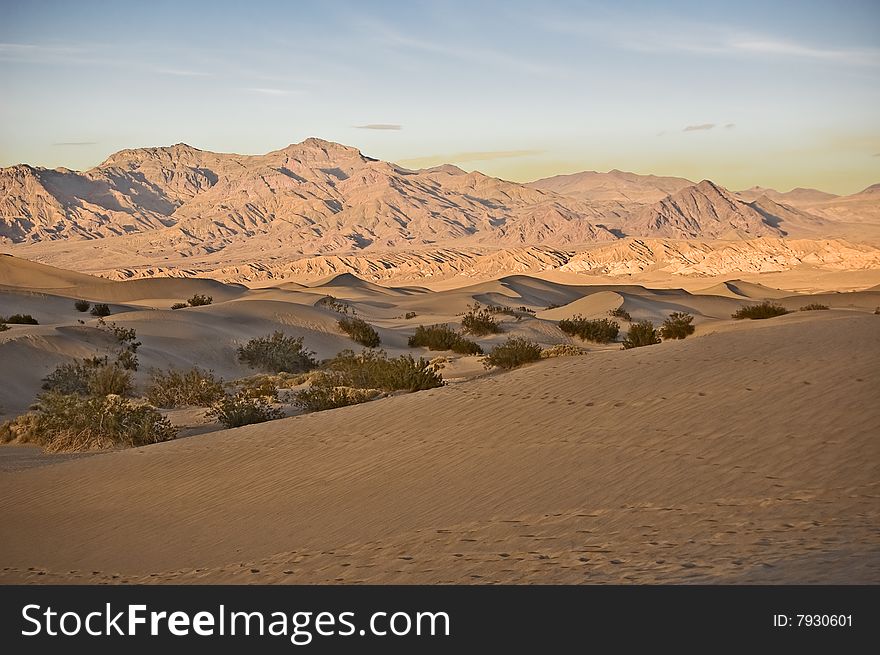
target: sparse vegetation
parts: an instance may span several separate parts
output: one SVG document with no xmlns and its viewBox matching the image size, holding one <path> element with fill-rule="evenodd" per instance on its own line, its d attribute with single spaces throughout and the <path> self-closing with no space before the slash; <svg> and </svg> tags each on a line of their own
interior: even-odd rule
<svg viewBox="0 0 880 655">
<path fill-rule="evenodd" d="M 286 336 L 283 332 L 277 331 L 271 335 L 252 339 L 238 349 L 239 360 L 251 367 L 273 373 L 283 372 L 298 373 L 310 370 L 317 366 L 313 352 L 306 350 L 303 345 L 303 338 Z"/>
<path fill-rule="evenodd" d="M 694 317 L 688 313 L 680 312 L 673 312 L 670 316 L 666 318 L 660 329 L 660 336 L 664 339 L 684 339 L 695 332 L 695 328 L 692 324 Z"/>
<path fill-rule="evenodd" d="M 171 305 L 171 310 L 176 310 L 186 308 L 190 305 L 180 302 Z"/>
<path fill-rule="evenodd" d="M 177 432 L 168 419 L 152 406 L 133 403 L 117 395 L 101 396 L 83 396 L 52 391 L 40 396 L 33 411 L 0 425 L 0 441 L 7 442 L 33 443 L 42 447 L 48 452 L 69 452 L 120 447 L 134 447 L 174 439 Z"/>
<path fill-rule="evenodd" d="M 747 319 L 757 320 L 760 319 L 766 319 L 787 314 L 790 312 L 780 304 L 769 301 L 765 301 L 756 305 L 745 305 L 739 308 L 731 317 L 738 320 Z"/>
<path fill-rule="evenodd" d="M 409 338 L 408 343 L 409 347 L 426 347 L 430 350 L 439 351 L 449 350 L 460 354 L 469 355 L 483 354 L 482 348 L 476 343 L 465 338 L 453 330 L 446 324 L 428 326 L 419 326 L 414 335 Z"/>
<path fill-rule="evenodd" d="M 331 295 L 327 295 L 317 301 L 316 306 L 326 307 L 327 308 L 342 314 L 355 314 L 354 308 L 339 300 Z"/>
<path fill-rule="evenodd" d="M 62 395 L 129 395 L 133 389 L 131 374 L 116 363 L 109 363 L 107 357 L 76 360 L 61 364 L 43 380 L 42 389 Z"/>
<path fill-rule="evenodd" d="M 494 318 L 491 311 L 478 303 L 474 303 L 464 315 L 461 322 L 462 330 L 466 333 L 476 336 L 483 336 L 491 334 L 497 334 L 503 331 L 501 327 Z"/>
<path fill-rule="evenodd" d="M 343 386 L 361 389 L 376 389 L 384 391 L 406 391 L 413 392 L 443 386 L 443 379 L 434 366 L 423 358 L 415 359 L 409 354 L 390 359 L 384 351 L 365 350 L 360 353 L 355 353 L 350 350 L 344 350 L 332 359 L 325 362 L 322 367 L 324 372 L 336 386 Z"/>
<path fill-rule="evenodd" d="M 2 320 L 0 320 L 0 332 L 2 332 L 10 329 L 6 323 Z"/>
<path fill-rule="evenodd" d="M 266 375 L 260 375 L 235 381 L 231 386 L 237 390 L 237 393 L 247 398 L 263 398 L 269 401 L 277 401 L 278 397 L 278 387 L 272 376 Z"/>
<path fill-rule="evenodd" d="M 622 344 L 622 349 L 628 349 L 658 344 L 661 342 L 660 334 L 651 321 L 643 320 L 631 325 L 626 338 Z"/>
<path fill-rule="evenodd" d="M 0 316 L 0 322 L 9 324 L 30 325 L 37 325 L 40 323 L 29 314 L 14 314 L 4 319 Z"/>
<path fill-rule="evenodd" d="M 310 412 L 326 410 L 368 402 L 378 396 L 378 391 L 334 386 L 328 378 L 323 379 L 312 385 L 307 389 L 297 392 L 294 397 L 294 402 L 302 409 Z"/>
<path fill-rule="evenodd" d="M 207 412 L 207 416 L 217 419 L 225 428 L 233 428 L 277 419 L 283 416 L 281 410 L 273 406 L 264 398 L 257 398 L 249 397 L 241 393 L 226 395 Z"/>
<path fill-rule="evenodd" d="M 357 343 L 364 346 L 372 348 L 380 345 L 381 341 L 379 334 L 374 328 L 365 321 L 356 317 L 344 317 L 338 320 L 337 324 L 340 329 L 347 334 Z"/>
<path fill-rule="evenodd" d="M 811 311 L 824 310 L 828 310 L 831 308 L 827 305 L 816 303 L 812 303 L 801 307 L 799 311 Z"/>
<path fill-rule="evenodd" d="M 584 340 L 600 343 L 607 343 L 617 338 L 620 327 L 618 323 L 609 319 L 587 319 L 580 315 L 576 315 L 571 318 L 559 321 L 558 326 L 563 332 L 571 336 L 577 336 Z"/>
<path fill-rule="evenodd" d="M 404 315 L 405 320 L 409 320 L 416 317 L 417 313 L 413 311 L 410 311 L 405 313 L 405 317 Z"/>
<path fill-rule="evenodd" d="M 515 312 L 512 308 L 508 306 L 496 305 L 487 305 L 486 308 L 487 311 L 492 314 L 500 314 L 514 316 Z"/>
<path fill-rule="evenodd" d="M 91 303 L 85 300 L 80 299 L 80 300 L 75 301 L 74 306 L 77 311 L 81 312 L 85 312 L 89 310 L 91 306 Z"/>
<path fill-rule="evenodd" d="M 106 323 L 103 319 L 99 319 L 98 324 L 100 329 L 104 329 L 109 331 L 117 341 L 120 347 L 116 354 L 116 361 L 123 369 L 136 371 L 138 367 L 138 359 L 136 353 L 142 343 L 136 340 L 136 331 L 132 328 L 125 328 L 112 323 Z"/>
<path fill-rule="evenodd" d="M 108 304 L 104 303 L 96 303 L 92 308 L 90 313 L 93 316 L 102 318 L 110 315 L 111 311 Z"/>
<path fill-rule="evenodd" d="M 621 307 L 616 308 L 616 309 L 609 311 L 609 315 L 613 317 L 619 318 L 628 322 L 632 322 L 632 318 L 629 312 L 628 312 Z"/>
<path fill-rule="evenodd" d="M 225 393 L 222 381 L 214 376 L 211 371 L 204 371 L 198 368 L 194 368 L 184 372 L 172 369 L 167 371 L 151 371 L 151 379 L 146 391 L 146 397 L 152 405 L 163 408 L 173 408 L 190 405 L 209 407 L 224 398 Z"/>
<path fill-rule="evenodd" d="M 542 350 L 541 355 L 542 358 L 550 358 L 572 356 L 579 356 L 585 354 L 586 350 L 572 344 L 565 344 L 561 343 Z"/>
<path fill-rule="evenodd" d="M 212 296 L 201 294 L 195 294 L 187 300 L 187 304 L 191 307 L 206 306 L 212 304 L 213 300 Z"/>
<path fill-rule="evenodd" d="M 507 369 L 512 369 L 528 363 L 540 360 L 542 356 L 542 348 L 536 343 L 521 337 L 509 337 L 505 343 L 495 346 L 484 360 L 484 366 L 488 368 L 497 367 Z"/>
</svg>

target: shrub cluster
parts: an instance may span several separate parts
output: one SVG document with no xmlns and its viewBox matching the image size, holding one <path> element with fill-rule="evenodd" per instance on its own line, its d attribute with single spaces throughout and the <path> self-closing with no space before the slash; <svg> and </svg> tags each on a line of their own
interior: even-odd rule
<svg viewBox="0 0 880 655">
<path fill-rule="evenodd" d="M 75 301 L 74 306 L 78 312 L 85 312 L 89 310 L 91 306 L 91 303 L 85 300 L 82 299 Z"/>
<path fill-rule="evenodd" d="M 100 318 L 108 316 L 111 314 L 111 311 L 108 304 L 104 303 L 96 303 L 91 310 L 91 315 Z"/>
<path fill-rule="evenodd" d="M 6 318 L 0 317 L 0 323 L 17 324 L 37 325 L 40 323 L 29 314 L 14 314 Z"/>
<path fill-rule="evenodd" d="M 579 356 L 585 354 L 587 351 L 573 344 L 561 343 L 542 350 L 541 357 L 544 358 L 550 358 L 570 356 Z"/>
<path fill-rule="evenodd" d="M 187 300 L 187 304 L 191 307 L 206 306 L 212 304 L 213 300 L 212 296 L 201 294 L 195 294 Z"/>
<path fill-rule="evenodd" d="M 417 313 L 413 311 L 410 311 L 405 313 L 405 317 L 404 315 L 405 320 L 409 320 L 416 317 Z"/>
<path fill-rule="evenodd" d="M 443 386 L 443 378 L 432 364 L 423 358 L 415 359 L 409 354 L 390 359 L 384 351 L 365 350 L 359 353 L 348 350 L 344 350 L 335 357 L 323 363 L 323 369 L 336 385 L 365 389 L 376 389 L 389 392 L 402 390 L 412 392 Z"/>
<path fill-rule="evenodd" d="M 138 349 L 143 343 L 137 341 L 136 332 L 133 328 L 126 328 L 118 326 L 113 323 L 106 323 L 101 317 L 98 322 L 99 329 L 108 330 L 116 340 L 120 347 L 116 354 L 116 361 L 123 369 L 135 371 L 138 369 L 138 359 L 136 354 Z"/>
<path fill-rule="evenodd" d="M 241 361 L 253 368 L 259 369 L 272 373 L 284 372 L 295 373 L 304 372 L 314 368 L 318 365 L 314 358 L 314 353 L 303 348 L 303 337 L 289 337 L 279 330 L 271 335 L 252 339 L 238 349 L 238 356 Z"/>
<path fill-rule="evenodd" d="M 617 338 L 620 327 L 618 323 L 609 319 L 587 319 L 580 315 L 576 315 L 571 318 L 559 321 L 558 326 L 563 332 L 571 336 L 577 336 L 584 340 L 600 343 L 607 343 Z"/>
<path fill-rule="evenodd" d="M 609 315 L 613 317 L 620 318 L 628 322 L 632 322 L 632 318 L 629 312 L 628 312 L 621 307 L 616 308 L 616 309 L 609 311 Z"/>
<path fill-rule="evenodd" d="M 9 328 L 7 324 L 2 320 L 0 320 L 0 332 L 4 331 L 9 330 Z"/>
<path fill-rule="evenodd" d="M 800 308 L 800 311 L 809 311 L 824 310 L 828 310 L 831 308 L 826 305 L 817 303 L 811 303 Z"/>
<path fill-rule="evenodd" d="M 745 319 L 766 319 L 787 314 L 790 312 L 779 304 L 769 301 L 765 301 L 756 305 L 746 305 L 739 308 L 731 317 L 738 320 Z"/>
<path fill-rule="evenodd" d="M 343 302 L 331 295 L 327 295 L 317 301 L 316 306 L 325 307 L 339 313 L 346 314 L 350 313 L 355 314 L 354 308 Z"/>
<path fill-rule="evenodd" d="M 664 339 L 684 339 L 695 331 L 695 326 L 691 325 L 694 318 L 691 314 L 680 312 L 673 312 L 670 316 L 666 318 L 660 329 L 660 336 Z"/>
<path fill-rule="evenodd" d="M 483 336 L 491 334 L 497 334 L 502 332 L 502 328 L 493 317 L 493 312 L 486 308 L 481 307 L 479 303 L 474 303 L 464 315 L 461 322 L 462 330 L 466 333 L 478 336 Z"/>
<path fill-rule="evenodd" d="M 77 360 L 61 364 L 43 380 L 42 388 L 47 391 L 65 395 L 71 394 L 80 395 L 116 395 L 123 396 L 130 395 L 133 389 L 133 384 L 130 372 L 116 363 L 109 363 L 106 356 L 100 358 L 96 357 Z"/>
<path fill-rule="evenodd" d="M 409 347 L 426 347 L 430 350 L 439 351 L 452 351 L 460 354 L 471 355 L 482 354 L 482 348 L 476 343 L 463 337 L 446 324 L 428 326 L 418 326 L 414 335 L 409 338 L 408 343 Z"/>
<path fill-rule="evenodd" d="M 281 410 L 273 406 L 264 398 L 249 397 L 241 392 L 233 395 L 226 395 L 207 412 L 207 416 L 217 419 L 225 428 L 233 428 L 277 419 L 283 416 Z"/>
<path fill-rule="evenodd" d="M 368 402 L 376 397 L 379 393 L 374 390 L 335 386 L 330 380 L 323 378 L 309 388 L 295 393 L 295 403 L 305 411 L 321 411 Z"/>
<path fill-rule="evenodd" d="M 357 343 L 364 346 L 372 348 L 378 346 L 381 342 L 379 334 L 373 327 L 363 320 L 359 318 L 346 316 L 338 320 L 337 324 L 340 329 L 347 334 Z"/>
<path fill-rule="evenodd" d="M 536 343 L 521 337 L 509 337 L 505 343 L 495 346 L 484 360 L 484 366 L 488 368 L 497 367 L 507 369 L 511 369 L 542 359 L 542 348 Z"/>
<path fill-rule="evenodd" d="M 194 368 L 184 372 L 172 369 L 165 372 L 161 371 L 151 371 L 151 379 L 146 391 L 146 397 L 152 405 L 163 408 L 173 408 L 190 405 L 209 407 L 224 398 L 225 393 L 222 381 L 216 378 L 211 371 L 204 371 L 198 368 Z"/>
<path fill-rule="evenodd" d="M 622 343 L 622 349 L 628 349 L 652 345 L 661 343 L 660 335 L 651 321 L 644 320 L 636 323 L 632 324 L 626 338 Z"/>
<path fill-rule="evenodd" d="M 38 444 L 48 452 L 68 452 L 119 447 L 134 447 L 174 439 L 177 431 L 158 410 L 151 406 L 134 404 L 117 395 L 101 396 L 83 396 L 76 394 L 64 394 L 52 391 L 40 396 L 34 411 L 0 425 L 0 441 L 13 441 Z"/>
<path fill-rule="evenodd" d="M 186 304 L 188 303 L 178 302 L 171 305 L 171 310 L 176 310 L 186 308 L 190 305 Z"/>
<path fill-rule="evenodd" d="M 230 385 L 238 391 L 236 392 L 246 398 L 263 398 L 272 401 L 277 401 L 278 397 L 278 383 L 270 375 L 259 375 L 248 378 L 238 380 Z"/>
</svg>

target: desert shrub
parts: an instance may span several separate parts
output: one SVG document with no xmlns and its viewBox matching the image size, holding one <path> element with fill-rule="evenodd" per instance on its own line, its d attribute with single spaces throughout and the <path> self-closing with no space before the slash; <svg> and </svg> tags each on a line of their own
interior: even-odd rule
<svg viewBox="0 0 880 655">
<path fill-rule="evenodd" d="M 551 304 L 547 305 L 546 310 L 550 310 L 558 308 L 563 306 L 557 303 L 549 303 Z"/>
<path fill-rule="evenodd" d="M 305 411 L 321 411 L 368 402 L 378 395 L 378 391 L 367 389 L 359 389 L 335 386 L 329 379 L 317 383 L 304 390 L 299 391 L 294 394 L 294 403 Z"/>
<path fill-rule="evenodd" d="M 208 417 L 216 418 L 225 428 L 233 428 L 282 418 L 283 414 L 280 409 L 273 407 L 265 398 L 251 398 L 239 393 L 234 395 L 226 395 L 207 412 Z"/>
<path fill-rule="evenodd" d="M 14 314 L 5 319 L 0 319 L 0 322 L 4 322 L 10 324 L 18 324 L 37 325 L 40 323 L 29 314 Z"/>
<path fill-rule="evenodd" d="M 670 316 L 666 318 L 660 329 L 660 336 L 664 339 L 684 339 L 695 331 L 695 326 L 692 326 L 693 316 L 689 314 L 681 312 L 673 312 Z"/>
<path fill-rule="evenodd" d="M 98 322 L 99 328 L 110 332 L 119 344 L 120 348 L 116 352 L 116 361 L 123 369 L 136 371 L 138 367 L 138 359 L 136 353 L 142 343 L 136 340 L 136 331 L 132 328 L 125 328 L 112 323 L 107 323 L 100 317 Z"/>
<path fill-rule="evenodd" d="M 372 348 L 378 346 L 381 342 L 378 332 L 370 325 L 362 319 L 355 317 L 343 317 L 337 321 L 338 327 L 355 341 L 361 345 Z"/>
<path fill-rule="evenodd" d="M 172 408 L 189 405 L 209 407 L 220 400 L 225 396 L 222 380 L 216 378 L 212 371 L 204 371 L 198 368 L 193 368 L 185 372 L 172 369 L 165 372 L 161 371 L 152 371 L 150 382 L 146 391 L 146 397 L 152 405 L 163 408 Z"/>
<path fill-rule="evenodd" d="M 110 315 L 111 311 L 108 304 L 104 303 L 96 303 L 92 308 L 90 313 L 94 316 L 99 317 L 105 317 Z"/>
<path fill-rule="evenodd" d="M 817 303 L 811 303 L 800 308 L 800 311 L 809 311 L 824 310 L 828 310 L 831 308 L 826 305 Z"/>
<path fill-rule="evenodd" d="M 325 307 L 339 313 L 346 314 L 350 313 L 355 314 L 354 309 L 342 301 L 339 300 L 331 295 L 327 295 L 318 300 L 316 304 L 318 306 Z"/>
<path fill-rule="evenodd" d="M 480 306 L 479 303 L 474 303 L 464 315 L 461 322 L 462 330 L 467 333 L 477 336 L 484 336 L 490 334 L 497 334 L 502 332 L 502 328 L 493 317 L 492 312 L 488 309 Z"/>
<path fill-rule="evenodd" d="M 621 307 L 615 309 L 608 312 L 610 316 L 622 319 L 628 322 L 632 322 L 632 318 L 629 312 L 628 312 Z"/>
<path fill-rule="evenodd" d="M 461 354 L 469 355 L 482 354 L 482 348 L 476 343 L 463 337 L 445 324 L 428 326 L 419 326 L 414 334 L 408 340 L 409 347 L 426 347 L 430 350 L 440 351 L 449 350 Z"/>
<path fill-rule="evenodd" d="M 409 355 L 404 355 L 394 358 L 389 358 L 384 351 L 363 350 L 360 354 L 349 350 L 344 350 L 332 359 L 325 362 L 323 367 L 331 381 L 337 386 L 344 386 L 362 389 L 377 389 L 385 391 L 396 391 L 403 390 L 411 392 L 439 387 L 444 384 L 442 377 L 433 365 L 423 358 L 416 359 Z"/>
<path fill-rule="evenodd" d="M 404 319 L 409 320 L 416 317 L 417 313 L 413 311 L 406 312 Z"/>
<path fill-rule="evenodd" d="M 0 320 L 0 332 L 4 331 L 9 330 L 9 328 L 7 324 L 4 321 Z"/>
<path fill-rule="evenodd" d="M 535 310 L 529 308 L 525 306 L 518 306 L 515 311 L 518 312 L 526 314 L 534 315 L 536 313 Z"/>
<path fill-rule="evenodd" d="M 273 373 L 284 371 L 291 373 L 305 372 L 316 367 L 317 363 L 314 358 L 314 353 L 303 348 L 303 337 L 291 337 L 278 330 L 271 335 L 252 339 L 238 349 L 238 358 L 244 363 L 252 367 Z"/>
<path fill-rule="evenodd" d="M 636 323 L 632 324 L 626 338 L 623 342 L 622 349 L 628 349 L 652 345 L 657 344 L 661 342 L 660 334 L 651 321 L 644 320 Z"/>
<path fill-rule="evenodd" d="M 89 310 L 91 306 L 91 303 L 85 300 L 80 299 L 80 300 L 75 301 L 74 305 L 76 309 L 80 312 L 85 312 Z"/>
<path fill-rule="evenodd" d="M 176 310 L 186 308 L 189 306 L 187 303 L 178 302 L 171 305 L 171 310 Z"/>
<path fill-rule="evenodd" d="M 272 376 L 266 375 L 259 375 L 249 378 L 241 379 L 234 382 L 232 386 L 237 389 L 237 393 L 247 398 L 264 398 L 268 400 L 278 400 L 278 384 Z"/>
<path fill-rule="evenodd" d="M 739 308 L 731 317 L 738 320 L 745 319 L 766 319 L 787 314 L 789 311 L 779 304 L 769 301 L 765 301 L 756 305 L 746 305 Z"/>
<path fill-rule="evenodd" d="M 119 447 L 134 447 L 174 439 L 177 432 L 168 419 L 152 406 L 135 404 L 119 396 L 83 396 L 76 394 L 63 394 L 53 391 L 39 396 L 34 411 L 19 417 L 0 426 L 0 440 L 32 443 L 42 446 L 47 452 L 68 452 Z"/>
<path fill-rule="evenodd" d="M 203 294 L 195 294 L 187 300 L 187 304 L 191 307 L 205 306 L 212 304 L 213 300 L 212 296 L 208 296 Z"/>
<path fill-rule="evenodd" d="M 579 356 L 585 354 L 587 351 L 579 347 L 572 344 L 563 344 L 561 343 L 542 350 L 541 355 L 542 358 L 551 358 L 569 356 Z"/>
<path fill-rule="evenodd" d="M 609 319 L 587 319 L 580 315 L 576 315 L 571 318 L 559 321 L 558 326 L 563 332 L 571 336 L 577 336 L 584 340 L 600 343 L 607 343 L 615 339 L 619 333 L 619 324 Z"/>
<path fill-rule="evenodd" d="M 497 367 L 507 369 L 512 369 L 530 362 L 542 359 L 542 348 L 536 343 L 520 337 L 510 337 L 505 343 L 495 346 L 484 360 L 485 368 Z"/>
<path fill-rule="evenodd" d="M 500 314 L 514 316 L 515 312 L 512 308 L 508 306 L 492 305 L 488 305 L 486 308 L 487 311 L 492 314 Z"/>
<path fill-rule="evenodd" d="M 68 362 L 60 365 L 43 380 L 42 389 L 64 395 L 74 394 L 79 395 L 129 395 L 133 389 L 131 374 L 116 363 L 108 363 L 107 357 L 99 358 L 95 357 Z"/>
</svg>

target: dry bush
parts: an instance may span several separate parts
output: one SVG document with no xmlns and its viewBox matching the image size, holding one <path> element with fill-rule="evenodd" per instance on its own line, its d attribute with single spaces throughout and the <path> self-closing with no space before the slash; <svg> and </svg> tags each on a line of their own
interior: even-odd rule
<svg viewBox="0 0 880 655">
<path fill-rule="evenodd" d="M 146 391 L 146 398 L 155 406 L 165 408 L 173 408 L 190 405 L 208 407 L 222 399 L 225 395 L 222 380 L 216 378 L 212 371 L 204 371 L 198 368 L 194 368 L 184 372 L 172 369 L 165 372 L 156 370 L 151 372 L 151 379 Z"/>
<path fill-rule="evenodd" d="M 379 389 L 385 391 L 398 391 L 403 390 L 413 392 L 438 387 L 444 384 L 442 376 L 428 361 L 422 358 L 416 360 L 410 354 L 389 359 L 385 352 L 365 350 L 358 354 L 350 350 L 344 350 L 332 359 L 325 362 L 323 368 L 336 385 L 364 389 Z"/>
<path fill-rule="evenodd" d="M 489 309 L 481 307 L 479 303 L 474 303 L 464 315 L 461 322 L 463 332 L 477 336 L 483 336 L 491 334 L 497 334 L 503 331 L 501 327 L 497 322 Z"/>
<path fill-rule="evenodd" d="M 572 356 L 579 356 L 587 353 L 586 350 L 572 344 L 564 344 L 560 343 L 548 348 L 542 350 L 541 355 L 542 358 L 550 358 Z"/>
<path fill-rule="evenodd" d="M 171 310 L 176 310 L 186 308 L 190 306 L 185 303 L 178 302 L 171 305 Z"/>
<path fill-rule="evenodd" d="M 584 340 L 600 343 L 607 343 L 617 338 L 620 326 L 617 322 L 607 319 L 587 319 L 580 315 L 576 315 L 571 318 L 559 321 L 558 326 L 560 330 L 571 336 L 577 336 Z"/>
<path fill-rule="evenodd" d="M 104 303 L 96 303 L 92 308 L 90 312 L 92 316 L 101 317 L 105 317 L 110 315 L 111 311 L 108 304 Z"/>
<path fill-rule="evenodd" d="M 408 311 L 410 312 L 406 312 L 404 318 L 407 320 L 409 320 L 416 317 L 417 313 L 413 311 Z"/>
<path fill-rule="evenodd" d="M 337 326 L 357 343 L 364 346 L 372 348 L 380 345 L 381 341 L 379 334 L 374 328 L 362 319 L 355 317 L 343 317 L 337 321 Z"/>
<path fill-rule="evenodd" d="M 684 339 L 695 331 L 695 326 L 691 325 L 694 318 L 691 314 L 680 312 L 673 312 L 664 322 L 660 329 L 660 336 L 664 339 Z"/>
<path fill-rule="evenodd" d="M 252 398 L 239 393 L 234 395 L 226 395 L 207 412 L 207 416 L 215 418 L 226 428 L 233 428 L 278 419 L 284 416 L 280 409 L 273 407 L 265 398 Z"/>
<path fill-rule="evenodd" d="M 213 300 L 212 296 L 208 296 L 203 294 L 195 294 L 187 300 L 187 304 L 191 307 L 206 306 L 212 304 Z"/>
<path fill-rule="evenodd" d="M 317 380 L 307 389 L 299 391 L 294 394 L 294 403 L 302 409 L 309 412 L 321 411 L 363 403 L 374 399 L 381 393 L 377 390 L 367 389 L 360 389 L 335 385 L 331 377 L 327 377 L 321 380 Z"/>
<path fill-rule="evenodd" d="M 303 345 L 303 337 L 287 337 L 283 332 L 277 331 L 271 335 L 252 339 L 246 344 L 238 348 L 238 356 L 241 361 L 252 367 L 272 373 L 284 372 L 293 373 L 305 372 L 316 367 L 317 363 L 314 358 L 314 353 L 305 349 Z"/>
<path fill-rule="evenodd" d="M 766 301 L 755 305 L 746 305 L 739 308 L 731 317 L 738 320 L 747 319 L 757 320 L 762 319 L 766 319 L 787 314 L 790 312 L 780 304 L 770 301 Z"/>
<path fill-rule="evenodd" d="M 507 369 L 515 368 L 531 362 L 537 361 L 542 358 L 542 348 L 536 343 L 521 337 L 510 337 L 505 343 L 495 346 L 485 359 L 483 363 L 486 368 L 497 367 Z"/>
<path fill-rule="evenodd" d="M 661 343 L 660 335 L 651 321 L 643 320 L 631 325 L 626 338 L 622 343 L 622 349 L 628 349 L 652 345 Z"/>
<path fill-rule="evenodd" d="M 130 395 L 133 389 L 131 373 L 116 363 L 109 363 L 107 357 L 100 358 L 99 357 L 76 360 L 58 365 L 55 370 L 43 379 L 42 389 L 62 394 L 95 395 Z"/>
<path fill-rule="evenodd" d="M 616 308 L 616 309 L 609 311 L 609 315 L 613 317 L 620 318 L 628 322 L 632 322 L 632 318 L 630 314 L 625 310 L 621 307 Z"/>
<path fill-rule="evenodd" d="M 274 379 L 279 376 L 262 375 L 237 380 L 230 385 L 235 389 L 237 393 L 247 398 L 262 398 L 272 401 L 277 401 L 278 397 L 278 390 L 279 386 Z"/>
<path fill-rule="evenodd" d="M 801 307 L 799 311 L 811 311 L 824 310 L 828 310 L 831 308 L 827 305 L 816 303 L 812 303 Z"/>
<path fill-rule="evenodd" d="M 409 338 L 408 343 L 409 347 L 426 347 L 430 350 L 439 351 L 449 350 L 460 354 L 471 355 L 482 354 L 482 348 L 476 343 L 463 337 L 445 324 L 439 324 L 430 326 L 419 326 L 414 335 Z"/>
<path fill-rule="evenodd" d="M 80 299 L 80 300 L 75 301 L 74 305 L 78 312 L 85 312 L 89 310 L 91 306 L 91 303 L 85 300 Z"/>
<path fill-rule="evenodd" d="M 11 324 L 30 325 L 37 325 L 40 323 L 29 314 L 14 314 L 6 318 L 0 317 L 0 322 Z"/>
</svg>

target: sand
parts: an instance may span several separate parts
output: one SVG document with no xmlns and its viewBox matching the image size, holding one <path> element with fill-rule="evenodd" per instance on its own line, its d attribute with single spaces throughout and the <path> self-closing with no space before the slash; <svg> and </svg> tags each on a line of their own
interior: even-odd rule
<svg viewBox="0 0 880 655">
<path fill-rule="evenodd" d="M 554 583 L 638 582 L 879 583 L 880 579 L 880 443 L 877 439 L 880 356 L 880 289 L 808 295 L 742 281 L 703 280 L 702 289 L 653 288 L 634 284 L 578 285 L 517 275 L 432 292 L 422 285 L 387 288 L 348 275 L 260 290 L 202 280 L 161 279 L 111 282 L 2 257 L 0 268 L 0 315 L 20 307 L 46 321 L 0 333 L 0 363 L 17 373 L 0 390 L 0 402 L 9 417 L 25 410 L 53 365 L 106 347 L 93 318 L 73 310 L 74 298 L 114 302 L 113 322 L 136 329 L 142 341 L 140 383 L 150 367 L 202 365 L 230 379 L 253 373 L 234 360 L 235 344 L 278 328 L 302 337 L 323 358 L 354 345 L 334 324 L 339 315 L 315 302 L 328 293 L 345 300 L 378 329 L 389 354 L 446 355 L 447 387 L 231 430 L 194 427 L 186 438 L 142 448 L 75 457 L 41 456 L 22 446 L 0 446 L 0 522 L 3 533 L 1 582 Z M 457 322 L 473 301 L 531 308 L 535 317 L 502 317 L 507 334 L 478 339 L 485 349 L 511 335 L 528 336 L 545 346 L 573 342 L 589 350 L 584 356 L 551 359 L 507 373 L 486 373 L 478 358 L 407 349 L 406 338 L 419 323 Z M 599 317 L 618 307 L 656 322 L 675 310 L 694 314 L 697 334 L 685 340 L 629 351 L 571 340 L 554 323 L 573 312 Z M 773 298 L 792 310 L 814 301 L 831 305 L 831 311 L 799 312 L 766 321 L 732 321 L 732 310 L 761 298 Z M 215 296 L 211 306 L 172 311 L 166 308 L 198 291 Z M 181 422 L 198 422 L 198 410 L 177 410 Z"/>
</svg>

